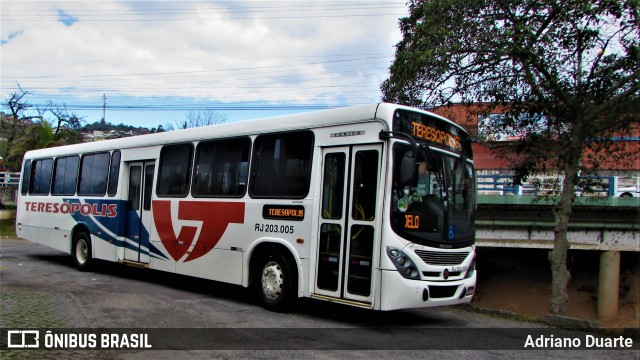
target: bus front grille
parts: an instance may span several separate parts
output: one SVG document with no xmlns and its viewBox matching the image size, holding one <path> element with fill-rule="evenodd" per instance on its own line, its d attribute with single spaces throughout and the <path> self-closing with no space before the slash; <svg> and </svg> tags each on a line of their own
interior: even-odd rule
<svg viewBox="0 0 640 360">
<path fill-rule="evenodd" d="M 435 265 L 450 266 L 459 265 L 465 260 L 469 253 L 467 252 L 436 252 L 420 250 L 415 250 L 415 253 L 427 264 L 431 265 Z"/>
<path fill-rule="evenodd" d="M 431 298 L 449 298 L 454 296 L 458 288 L 458 286 L 429 286 L 429 293 Z"/>
</svg>

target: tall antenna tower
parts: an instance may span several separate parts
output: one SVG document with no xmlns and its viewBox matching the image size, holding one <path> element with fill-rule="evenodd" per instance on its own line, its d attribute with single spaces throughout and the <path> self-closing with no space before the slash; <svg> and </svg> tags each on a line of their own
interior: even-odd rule
<svg viewBox="0 0 640 360">
<path fill-rule="evenodd" d="M 106 103 L 107 105 L 106 98 L 106 94 L 103 94 L 103 111 L 102 124 L 106 124 Z"/>
</svg>

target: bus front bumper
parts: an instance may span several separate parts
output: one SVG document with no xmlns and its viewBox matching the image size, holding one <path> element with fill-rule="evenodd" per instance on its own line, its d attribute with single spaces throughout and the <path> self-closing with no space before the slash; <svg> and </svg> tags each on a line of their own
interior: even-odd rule
<svg viewBox="0 0 640 360">
<path fill-rule="evenodd" d="M 468 278 L 454 281 L 440 282 L 407 279 L 401 276 L 397 270 L 383 270 L 381 281 L 381 299 L 380 310 L 392 310 L 406 308 L 429 307 L 453 305 L 467 303 L 471 302 L 475 291 L 476 281 L 476 271 Z"/>
</svg>

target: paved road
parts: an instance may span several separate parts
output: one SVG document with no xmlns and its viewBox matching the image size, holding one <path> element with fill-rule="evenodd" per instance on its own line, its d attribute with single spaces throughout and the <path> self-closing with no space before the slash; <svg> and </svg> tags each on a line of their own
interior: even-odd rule
<svg viewBox="0 0 640 360">
<path fill-rule="evenodd" d="M 251 294 L 241 287 L 108 263 L 98 263 L 91 272 L 79 272 L 74 267 L 71 257 L 37 244 L 15 239 L 2 239 L 0 245 L 0 328 L 5 329 L 0 336 L 6 337 L 6 329 L 52 329 L 56 332 L 68 332 L 78 328 L 90 333 L 119 332 L 130 335 L 137 332 L 147 333 L 155 350 L 0 350 L 0 358 L 88 358 L 147 359 L 264 358 L 269 359 L 292 358 L 344 358 L 359 359 L 432 358 L 457 359 L 470 356 L 477 358 L 522 358 L 639 359 L 638 351 L 612 350 L 513 350 L 524 346 L 528 335 L 537 340 L 538 336 L 563 335 L 555 329 L 541 329 L 539 324 L 524 323 L 480 314 L 457 307 L 381 312 L 375 312 L 309 300 L 302 301 L 294 311 L 285 314 L 266 311 L 256 304 Z M 569 337 L 585 340 L 585 333 L 569 333 Z"/>
</svg>

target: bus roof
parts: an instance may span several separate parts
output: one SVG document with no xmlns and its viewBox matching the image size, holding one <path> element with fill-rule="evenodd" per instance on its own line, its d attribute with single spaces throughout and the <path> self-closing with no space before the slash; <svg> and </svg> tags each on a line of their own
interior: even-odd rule
<svg viewBox="0 0 640 360">
<path fill-rule="evenodd" d="M 394 110 L 399 108 L 426 113 L 461 129 L 458 125 L 438 115 L 417 109 L 399 105 L 386 103 L 378 103 L 325 110 L 271 117 L 186 129 L 93 142 L 76 144 L 29 151 L 25 154 L 25 158 L 36 158 L 58 156 L 75 153 L 98 152 L 102 151 L 160 145 L 171 143 L 191 142 L 211 139 L 262 134 L 299 129 L 310 129 L 376 119 L 388 119 L 386 126 L 390 126 Z"/>
</svg>

